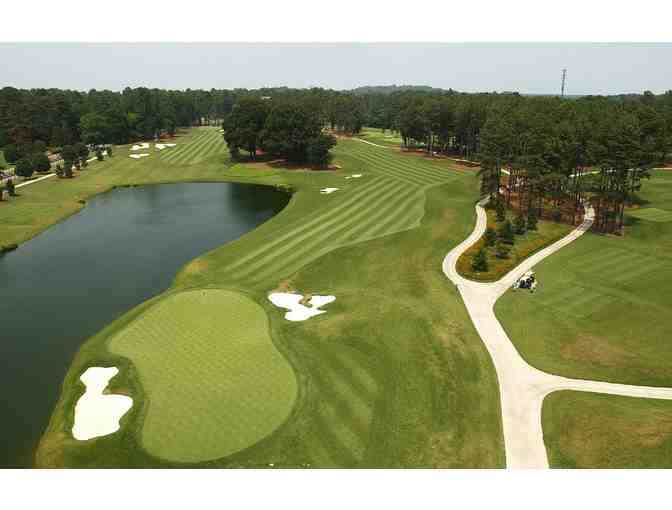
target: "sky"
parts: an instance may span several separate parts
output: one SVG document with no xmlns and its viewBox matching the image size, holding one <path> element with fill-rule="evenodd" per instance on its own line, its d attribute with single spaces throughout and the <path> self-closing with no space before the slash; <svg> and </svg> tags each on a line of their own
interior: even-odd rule
<svg viewBox="0 0 672 510">
<path fill-rule="evenodd" d="M 102 89 L 121 90 L 125 87 L 143 86 L 172 89 L 253 88 L 268 86 L 309 87 L 315 86 L 343 90 L 365 85 L 425 85 L 468 92 L 513 91 L 529 94 L 557 94 L 560 90 L 562 69 L 567 68 L 566 94 L 611 94 L 650 91 L 660 93 L 672 88 L 672 43 L 323 43 L 0 43 L 0 87 L 35 88 Z"/>
</svg>

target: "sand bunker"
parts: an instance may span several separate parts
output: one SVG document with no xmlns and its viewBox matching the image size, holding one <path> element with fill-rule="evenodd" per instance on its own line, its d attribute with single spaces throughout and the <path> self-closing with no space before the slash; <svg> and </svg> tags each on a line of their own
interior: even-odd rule
<svg viewBox="0 0 672 510">
<path fill-rule="evenodd" d="M 136 159 L 140 159 L 140 158 L 149 156 L 151 154 L 146 153 L 143 153 L 139 154 L 132 154 L 128 156 L 131 158 Z"/>
<path fill-rule="evenodd" d="M 130 150 L 134 151 L 141 150 L 145 150 L 150 148 L 150 144 L 145 142 L 146 143 L 135 144 L 132 146 Z"/>
<path fill-rule="evenodd" d="M 176 144 L 172 143 L 156 143 L 155 146 L 156 149 L 161 150 L 172 147 L 176 146 Z"/>
<path fill-rule="evenodd" d="M 271 293 L 268 297 L 273 304 L 278 307 L 291 310 L 285 314 L 285 319 L 292 321 L 304 321 L 316 315 L 327 313 L 319 308 L 336 300 L 335 296 L 329 295 L 327 296 L 313 295 L 309 302 L 310 307 L 303 305 L 299 302 L 303 299 L 303 295 L 294 293 Z"/>
<path fill-rule="evenodd" d="M 361 176 L 364 174 L 353 174 L 349 176 L 347 176 L 345 177 L 346 181 L 348 179 L 357 178 L 363 177 Z"/>
<path fill-rule="evenodd" d="M 334 192 L 340 189 L 341 188 L 325 188 L 320 190 L 320 192 L 323 194 L 329 194 Z"/>
<path fill-rule="evenodd" d="M 132 406 L 133 398 L 123 395 L 102 394 L 109 382 L 120 371 L 115 367 L 90 367 L 81 375 L 80 379 L 86 387 L 86 391 L 79 399 L 75 407 L 75 418 L 72 432 L 75 439 L 84 440 L 107 435 L 114 433 L 120 428 L 119 421 Z"/>
</svg>

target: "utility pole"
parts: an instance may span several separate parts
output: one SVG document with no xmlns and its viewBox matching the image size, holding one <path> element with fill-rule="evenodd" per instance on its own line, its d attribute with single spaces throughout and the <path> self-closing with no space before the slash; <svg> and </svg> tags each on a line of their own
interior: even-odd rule
<svg viewBox="0 0 672 510">
<path fill-rule="evenodd" d="M 562 72 L 562 78 L 561 93 L 561 97 L 564 97 L 565 93 L 565 89 L 566 79 L 567 69 L 563 69 Z"/>
</svg>

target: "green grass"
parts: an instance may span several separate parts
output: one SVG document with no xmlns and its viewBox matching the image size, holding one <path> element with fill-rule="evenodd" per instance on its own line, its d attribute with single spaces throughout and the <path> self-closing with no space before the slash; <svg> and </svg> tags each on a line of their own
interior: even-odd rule
<svg viewBox="0 0 672 510">
<path fill-rule="evenodd" d="M 550 466 L 556 468 L 672 468 L 672 401 L 647 399 L 569 391 L 561 391 L 549 395 L 544 401 L 542 415 L 544 438 L 548 453 Z"/>
<path fill-rule="evenodd" d="M 627 226 L 623 237 L 598 235 L 589 233 L 536 266 L 540 285 L 536 294 L 507 292 L 497 304 L 495 311 L 513 342 L 527 361 L 542 370 L 565 376 L 643 385 L 672 386 L 672 344 L 668 341 L 672 327 L 672 294 L 666 290 L 665 283 L 672 278 L 672 223 L 648 221 L 637 218 L 638 209 L 626 214 Z M 650 182 L 645 183 L 641 197 L 650 207 L 665 208 L 672 204 L 672 174 L 656 171 Z"/>
<path fill-rule="evenodd" d="M 573 226 L 539 219 L 536 231 L 526 231 L 523 235 L 515 235 L 515 243 L 512 247 L 508 258 L 504 259 L 495 256 L 495 247 L 486 247 L 488 266 L 488 271 L 474 271 L 472 267 L 472 261 L 477 252 L 486 244 L 483 237 L 475 243 L 461 255 L 457 262 L 457 270 L 463 276 L 472 280 L 481 281 L 496 281 L 532 254 L 563 237 L 572 230 Z M 488 218 L 488 227 L 498 230 L 501 224 L 496 222 L 496 212 L 490 209 L 486 211 Z M 514 218 L 509 214 L 509 219 L 513 222 Z"/>
<path fill-rule="evenodd" d="M 391 130 L 385 130 L 384 134 L 382 129 L 374 128 L 363 128 L 357 136 L 365 140 L 382 145 L 399 148 L 403 141 L 398 132 L 393 133 Z"/>
<path fill-rule="evenodd" d="M 660 209 L 653 207 L 644 208 L 632 211 L 628 213 L 630 217 L 637 218 L 642 220 L 658 222 L 667 222 L 672 221 L 672 211 Z"/>
<path fill-rule="evenodd" d="M 215 128 L 198 128 L 176 137 L 176 147 L 159 152 L 152 148 L 144 152 L 149 152 L 152 156 L 138 160 L 128 158 L 130 145 L 114 147 L 113 157 L 101 162 L 93 162 L 72 179 L 52 178 L 17 190 L 18 196 L 7 201 L 0 202 L 0 245 L 24 242 L 54 223 L 80 210 L 86 198 L 120 185 L 141 184 L 166 182 L 215 181 L 231 180 L 226 175 L 228 159 L 225 143 Z M 199 153 L 183 154 L 196 143 L 211 155 L 207 161 L 197 164 L 193 163 L 199 158 Z M 165 161 L 172 152 L 182 156 L 179 163 Z M 247 180 L 257 180 L 252 176 Z"/>
<path fill-rule="evenodd" d="M 140 381 L 151 403 L 145 417 L 141 435 L 143 445 L 148 453 L 169 460 L 184 462 L 196 462 L 230 455 L 263 439 L 284 422 L 290 413 L 297 394 L 296 381 L 291 367 L 273 345 L 269 334 L 268 323 L 264 310 L 252 300 L 240 294 L 216 289 L 180 292 L 173 294 L 156 304 L 109 340 L 109 352 L 131 359 L 138 371 Z"/>
<path fill-rule="evenodd" d="M 198 257 L 179 272 L 169 293 L 214 287 L 245 294 L 267 312 L 273 343 L 293 367 L 298 384 L 298 395 L 289 417 L 266 438 L 236 453 L 193 465 L 225 467 L 414 467 L 503 467 L 504 457 L 497 383 L 491 360 L 471 324 L 458 293 L 441 272 L 442 257 L 471 231 L 474 223 L 473 204 L 479 188 L 475 176 L 444 163 L 410 158 L 352 140 L 341 140 L 334 152 L 341 171 L 286 170 L 257 163 L 232 165 L 225 152 L 208 144 L 201 129 L 186 135 L 183 151 L 133 162 L 119 149 L 112 160 L 99 166 L 99 178 L 104 185 L 179 180 L 229 180 L 288 186 L 295 190 L 291 202 L 280 214 L 237 240 Z M 86 342 L 74 360 L 36 458 L 39 466 L 154 467 L 184 465 L 146 450 L 150 435 L 159 444 L 162 427 L 147 429 L 156 389 L 145 381 L 147 369 L 132 356 L 121 357 L 106 348 L 110 339 L 136 320 L 143 320 L 163 295 L 133 309 Z M 81 390 L 76 377 L 91 364 L 117 364 L 122 370 L 112 383 L 135 398 L 134 409 L 123 419 L 120 432 L 84 444 L 69 437 L 72 409 Z M 289 322 L 266 298 L 275 287 L 338 297 L 325 314 L 303 322 Z M 329 186 L 342 188 L 332 195 L 321 195 L 318 189 Z M 364 173 L 361 179 L 344 180 L 350 173 Z M 78 193 L 94 192 L 95 188 L 83 187 Z M 211 153 L 197 161 L 202 150 Z M 60 197 L 52 193 L 51 204 Z"/>
</svg>

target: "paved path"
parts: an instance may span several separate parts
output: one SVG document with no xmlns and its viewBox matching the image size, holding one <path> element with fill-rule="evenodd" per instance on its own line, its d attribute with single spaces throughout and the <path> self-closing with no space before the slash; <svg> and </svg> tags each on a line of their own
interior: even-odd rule
<svg viewBox="0 0 672 510">
<path fill-rule="evenodd" d="M 52 173 L 41 177 L 23 182 L 14 186 L 16 189 L 39 182 L 53 177 L 57 174 Z M 98 159 L 94 157 L 87 160 L 87 163 L 90 163 Z M 107 155 L 107 151 L 103 151 L 103 155 L 105 156 Z M 56 164 L 61 161 L 56 161 L 58 162 L 52 163 L 52 167 L 55 163 Z"/>
<path fill-rule="evenodd" d="M 483 207 L 485 200 L 476 204 L 477 224 L 470 236 L 448 253 L 443 262 L 443 272 L 458 288 L 475 328 L 488 349 L 496 369 L 499 382 L 507 468 L 548 468 L 548 460 L 543 438 L 541 419 L 542 402 L 546 395 L 559 390 L 571 390 L 650 398 L 672 399 L 672 388 L 635 386 L 566 378 L 546 373 L 531 366 L 521 357 L 494 314 L 494 305 L 498 298 L 505 293 L 520 276 L 547 257 L 584 234 L 592 225 L 594 214 L 592 207 L 588 207 L 584 222 L 569 234 L 548 247 L 534 254 L 496 282 L 488 283 L 474 282 L 461 277 L 456 270 L 456 263 L 460 255 L 483 235 L 486 228 L 487 218 Z"/>
<path fill-rule="evenodd" d="M 391 148 L 393 147 L 387 146 L 386 146 L 374 143 L 357 137 L 353 137 L 351 138 L 359 141 L 373 146 L 374 146 L 382 148 Z"/>
</svg>

